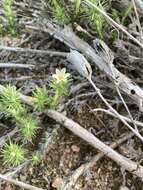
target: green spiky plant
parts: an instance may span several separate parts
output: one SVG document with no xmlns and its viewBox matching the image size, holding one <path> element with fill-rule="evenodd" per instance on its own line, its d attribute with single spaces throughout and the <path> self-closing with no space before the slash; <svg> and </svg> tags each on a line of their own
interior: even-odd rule
<svg viewBox="0 0 143 190">
<path fill-rule="evenodd" d="M 62 2 L 61 1 L 53 0 L 48 3 L 50 3 L 53 15 L 53 17 L 55 20 L 56 21 L 62 24 L 66 24 L 70 22 L 70 20 L 69 16 L 66 12 L 64 6 L 62 6 Z"/>
<path fill-rule="evenodd" d="M 6 18 L 7 22 L 8 28 L 9 33 L 13 36 L 16 36 L 17 34 L 16 24 L 16 20 L 12 9 L 13 1 L 14 0 L 3 0 L 3 4 L 4 14 Z"/>
<path fill-rule="evenodd" d="M 33 100 L 35 109 L 39 111 L 42 111 L 43 110 L 45 105 L 47 104 L 48 106 L 49 102 L 49 99 L 48 92 L 46 88 L 47 87 L 43 87 L 41 88 L 37 87 L 35 90 L 34 92 L 33 90 L 33 95 L 34 99 Z"/>
<path fill-rule="evenodd" d="M 10 143 L 6 143 L 2 151 L 3 158 L 4 162 L 4 164 L 8 164 L 13 166 L 17 166 L 21 164 L 21 163 L 25 161 L 25 153 L 26 153 L 25 149 L 24 149 L 19 145 L 15 143 L 9 142 Z"/>
<path fill-rule="evenodd" d="M 38 124 L 37 120 L 30 115 L 25 105 L 22 104 L 20 98 L 20 92 L 15 88 L 17 87 L 8 85 L 3 89 L 3 93 L 0 96 L 0 111 L 5 113 L 8 117 L 12 118 L 21 133 L 22 137 L 22 140 L 31 141 L 33 137 L 35 137 L 38 128 Z M 60 102 L 61 97 L 66 94 L 69 81 L 69 75 L 70 74 L 66 73 L 66 69 L 64 69 L 60 70 L 56 69 L 56 74 L 52 74 L 52 79 L 50 84 L 51 96 L 49 96 L 46 87 L 38 88 L 37 87 L 33 93 L 33 97 L 28 97 L 31 101 L 34 107 L 37 111 L 41 111 L 46 107 L 44 106 L 48 106 L 48 108 L 56 108 L 56 107 Z M 7 163 L 11 165 L 18 165 L 22 162 L 24 161 L 25 152 L 23 148 L 19 145 L 10 141 L 9 143 L 6 143 L 2 152 L 3 155 L 4 163 Z M 38 155 L 39 154 L 33 154 L 31 158 L 30 157 L 31 162 L 34 165 L 38 164 L 40 159 Z"/>
<path fill-rule="evenodd" d="M 35 137 L 38 127 L 37 120 L 32 118 L 31 116 L 26 116 L 24 119 L 24 117 L 20 119 L 19 124 L 23 127 L 20 127 L 20 131 L 25 141 L 26 140 L 31 141 L 33 137 L 34 138 Z"/>
<path fill-rule="evenodd" d="M 33 153 L 30 160 L 31 161 L 31 165 L 34 166 L 38 165 L 41 161 L 41 160 L 40 156 L 38 152 L 34 153 Z"/>
<path fill-rule="evenodd" d="M 15 86 L 12 86 L 8 85 L 4 88 L 3 92 L 0 97 L 0 106 L 3 111 L 9 116 L 11 116 L 15 118 L 16 120 L 20 118 L 24 113 L 25 115 L 26 110 L 25 110 L 24 106 L 22 106 L 20 99 L 19 92 L 17 91 Z"/>
<path fill-rule="evenodd" d="M 3 92 L 0 97 L 0 110 L 4 112 L 8 117 L 12 117 L 12 118 L 16 123 L 16 124 L 19 128 L 21 132 L 21 133 L 25 140 L 31 140 L 34 136 L 38 127 L 36 119 L 34 119 L 28 115 L 27 111 L 25 107 L 21 102 L 20 99 L 20 95 L 18 91 L 17 91 L 15 86 L 11 86 L 10 85 L 6 86 Z"/>
<path fill-rule="evenodd" d="M 103 39 L 104 37 L 105 30 L 106 26 L 106 22 L 103 16 L 104 15 L 101 15 L 97 10 L 96 11 L 94 7 L 87 7 L 85 10 L 86 13 L 90 22 L 90 26 L 91 25 L 93 29 L 95 29 L 100 38 Z M 105 9 L 107 5 L 107 4 L 106 0 L 101 1 L 97 0 L 90 0 L 91 2 L 97 6 L 98 6 L 102 9 Z"/>
</svg>

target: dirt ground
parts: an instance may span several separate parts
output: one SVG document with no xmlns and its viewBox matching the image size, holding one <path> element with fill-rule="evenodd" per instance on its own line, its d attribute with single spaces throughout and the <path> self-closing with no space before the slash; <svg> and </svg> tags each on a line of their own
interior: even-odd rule
<svg viewBox="0 0 143 190">
<path fill-rule="evenodd" d="M 65 58 L 33 53 L 23 52 L 8 52 L 2 49 L 0 52 L 0 62 L 14 62 L 26 64 L 31 64 L 35 65 L 35 69 L 0 69 L 0 84 L 4 85 L 9 84 L 16 85 L 20 92 L 26 95 L 31 95 L 36 86 L 48 86 L 51 74 L 54 73 L 56 68 L 61 68 L 66 67 L 72 78 L 68 95 L 64 97 L 59 107 L 65 115 L 77 122 L 108 145 L 122 137 L 130 131 L 119 121 L 101 112 L 96 113 L 91 110 L 98 107 L 104 107 L 104 105 L 92 88 L 89 83 L 70 68 Z M 40 124 L 40 128 L 35 138 L 32 143 L 26 143 L 25 146 L 31 153 L 37 149 L 43 152 L 41 163 L 37 166 L 32 166 L 27 164 L 15 173 L 14 178 L 32 185 L 49 190 L 61 190 L 62 183 L 68 179 L 79 166 L 90 161 L 92 157 L 99 152 L 79 138 L 74 135 L 62 126 L 58 124 L 43 113 L 36 112 L 29 107 L 29 111 L 38 117 Z M 140 179 L 125 171 L 111 160 L 105 156 L 100 160 L 96 164 L 81 175 L 72 190 L 119 190 L 121 186 L 125 186 L 132 190 L 143 190 L 143 183 Z M 10 47 L 18 46 L 24 48 L 29 48 L 47 50 L 47 49 L 65 52 L 69 52 L 69 48 L 63 43 L 46 33 L 40 32 L 22 31 L 18 38 L 2 37 L 0 40 L 1 45 L 12 46 Z M 132 61 L 130 55 L 142 57 L 142 51 L 137 45 L 130 43 L 119 49 L 115 43 L 111 48 L 115 53 L 114 64 L 119 70 L 131 78 L 142 87 L 143 85 L 143 72 L 142 67 L 143 59 Z M 126 114 L 125 110 L 115 91 L 113 83 L 109 80 L 105 74 L 100 71 L 93 65 L 93 74 L 94 80 L 103 94 L 116 110 L 123 114 Z M 143 158 L 143 146 L 135 136 L 122 144 L 116 150 L 130 159 L 142 164 Z M 15 123 L 12 122 L 10 118 L 6 118 L 1 112 L 0 117 L 0 124 L 6 127 L 0 127 L 0 138 L 15 128 Z M 125 96 L 125 99 L 128 104 L 134 118 L 138 118 L 142 121 L 142 114 L 134 104 L 131 99 Z M 0 190 L 22 190 L 22 188 L 13 185 L 9 183 L 1 182 Z M 10 173 L 17 168 L 5 166 L 0 158 L 0 173 Z M 12 138 L 19 139 L 19 134 L 16 133 Z"/>
</svg>

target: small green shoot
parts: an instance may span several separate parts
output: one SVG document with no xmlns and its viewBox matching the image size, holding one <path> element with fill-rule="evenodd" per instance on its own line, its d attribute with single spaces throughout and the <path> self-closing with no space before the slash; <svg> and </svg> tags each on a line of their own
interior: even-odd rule
<svg viewBox="0 0 143 190">
<path fill-rule="evenodd" d="M 104 35 L 104 31 L 106 24 L 104 17 L 96 10 L 94 9 L 96 8 L 93 8 L 89 7 L 91 8 L 86 8 L 85 11 L 87 14 L 90 21 L 90 25 L 94 28 L 96 28 L 96 30 L 100 38 L 103 39 Z M 105 0 L 102 1 L 104 2 L 102 2 L 95 0 L 90 0 L 90 1 L 98 6 L 102 9 L 103 9 L 105 5 L 101 5 L 104 4 L 105 4 Z"/>
<path fill-rule="evenodd" d="M 64 8 L 64 7 L 60 5 L 60 3 L 56 0 L 52 0 L 52 4 L 51 2 L 52 6 L 51 5 L 54 19 L 62 24 L 66 24 L 69 23 L 69 19 L 68 14 L 67 16 Z"/>
<path fill-rule="evenodd" d="M 75 8 L 76 16 L 80 11 L 81 0 L 75 0 Z"/>
<path fill-rule="evenodd" d="M 0 106 L 6 113 L 7 114 L 10 116 L 15 117 L 13 118 L 18 118 L 23 114 L 25 113 L 25 110 L 21 103 L 20 99 L 19 92 L 17 91 L 15 86 L 11 86 L 9 85 L 7 86 L 6 86 L 0 98 L 0 102 L 1 106 Z"/>
<path fill-rule="evenodd" d="M 16 20 L 13 12 L 12 9 L 13 0 L 3 0 L 3 7 L 5 16 L 7 20 L 9 33 L 13 36 L 16 36 L 17 34 L 16 25 L 16 21 L 14 20 Z"/>
<path fill-rule="evenodd" d="M 32 166 L 34 166 L 38 165 L 41 161 L 41 159 L 39 153 L 33 153 L 31 159 L 30 158 Z"/>
<path fill-rule="evenodd" d="M 33 92 L 34 102 L 34 106 L 36 110 L 41 111 L 42 111 L 45 105 L 48 104 L 48 99 L 49 101 L 48 97 L 49 99 L 48 94 L 48 92 L 46 88 L 47 87 L 42 87 L 44 88 L 35 88 L 37 89 Z"/>
</svg>

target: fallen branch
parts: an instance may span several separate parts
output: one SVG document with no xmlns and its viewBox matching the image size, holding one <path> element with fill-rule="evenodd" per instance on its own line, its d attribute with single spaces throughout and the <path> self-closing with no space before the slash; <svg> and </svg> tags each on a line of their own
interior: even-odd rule
<svg viewBox="0 0 143 190">
<path fill-rule="evenodd" d="M 86 163 L 81 165 L 80 167 L 76 169 L 72 175 L 67 179 L 69 180 L 66 180 L 63 186 L 63 190 L 72 190 L 74 187 L 76 183 L 80 176 L 92 167 L 100 160 L 104 157 L 105 154 L 102 152 L 98 153 L 97 155 L 93 156 L 91 160 Z M 131 134 L 126 134 L 125 136 L 121 138 L 117 141 L 111 144 L 110 147 L 114 149 L 118 147 L 121 144 L 134 136 L 134 133 L 129 133 Z"/>
<path fill-rule="evenodd" d="M 9 139 L 13 136 L 18 132 L 18 130 L 15 126 L 15 128 L 7 134 L 1 137 L 0 140 L 0 147 L 2 147 L 8 139 Z"/>
<path fill-rule="evenodd" d="M 143 167 L 134 162 L 118 153 L 115 151 L 110 147 L 106 145 L 92 134 L 82 127 L 77 123 L 68 118 L 62 114 L 57 112 L 58 111 L 51 110 L 47 110 L 46 109 L 45 114 L 56 121 L 62 125 L 63 125 L 69 130 L 92 146 L 97 149 L 104 153 L 105 155 L 113 160 L 119 165 L 125 169 L 133 174 L 137 175 L 138 177 L 143 178 Z"/>
<path fill-rule="evenodd" d="M 3 50 L 15 52 L 19 52 L 32 53 L 45 54 L 46 55 L 55 56 L 66 57 L 67 55 L 67 53 L 63 52 L 54 51 L 48 50 L 40 50 L 27 48 L 13 47 L 4 46 L 0 46 L 0 50 Z"/>
</svg>

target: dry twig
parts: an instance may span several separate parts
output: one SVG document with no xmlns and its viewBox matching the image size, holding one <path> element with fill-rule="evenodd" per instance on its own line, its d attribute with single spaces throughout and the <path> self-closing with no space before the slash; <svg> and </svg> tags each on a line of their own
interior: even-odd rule
<svg viewBox="0 0 143 190">
<path fill-rule="evenodd" d="M 25 189 L 32 190 L 45 190 L 43 188 L 39 188 L 25 183 L 17 180 L 11 179 L 11 178 L 4 175 L 0 174 L 0 179 L 1 179 L 10 183 L 15 184 L 15 185 Z"/>
<path fill-rule="evenodd" d="M 43 54 L 47 55 L 54 56 L 66 57 L 67 55 L 67 53 L 63 52 L 54 51 L 48 50 L 40 50 L 27 48 L 13 47 L 4 46 L 0 46 L 0 50 L 4 50 L 9 51 L 18 52 L 33 53 Z"/>
<path fill-rule="evenodd" d="M 30 69 L 36 67 L 34 65 L 26 64 L 10 63 L 0 63 L 0 68 L 11 68 L 24 69 Z"/>
</svg>

